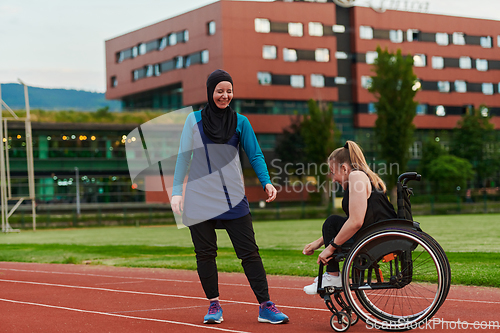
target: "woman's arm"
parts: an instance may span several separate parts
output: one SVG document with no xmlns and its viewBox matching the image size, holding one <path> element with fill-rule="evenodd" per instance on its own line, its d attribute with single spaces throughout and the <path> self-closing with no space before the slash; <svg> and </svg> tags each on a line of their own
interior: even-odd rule
<svg viewBox="0 0 500 333">
<path fill-rule="evenodd" d="M 366 213 L 367 207 L 367 201 L 371 191 L 371 187 L 369 179 L 366 174 L 360 171 L 353 171 L 349 176 L 349 218 L 334 239 L 334 243 L 338 245 L 342 245 L 352 237 L 362 227 Z M 335 249 L 332 245 L 328 245 L 318 258 L 318 263 L 322 262 L 325 264 L 330 260 L 335 250 Z"/>
</svg>

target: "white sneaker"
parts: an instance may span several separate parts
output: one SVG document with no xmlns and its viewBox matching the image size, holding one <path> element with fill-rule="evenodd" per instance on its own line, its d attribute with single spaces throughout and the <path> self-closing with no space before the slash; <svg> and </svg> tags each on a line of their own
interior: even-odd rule
<svg viewBox="0 0 500 333">
<path fill-rule="evenodd" d="M 342 281 L 340 276 L 335 276 L 331 275 L 327 272 L 325 272 L 322 277 L 322 287 L 328 287 L 332 286 L 337 287 L 342 287 Z M 306 294 L 312 295 L 317 294 L 318 277 L 316 277 L 314 281 L 311 285 L 305 286 L 303 289 Z"/>
</svg>

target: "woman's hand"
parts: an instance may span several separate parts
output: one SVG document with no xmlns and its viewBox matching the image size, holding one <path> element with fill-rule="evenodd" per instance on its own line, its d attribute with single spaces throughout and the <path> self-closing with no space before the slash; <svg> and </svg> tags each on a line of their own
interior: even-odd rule
<svg viewBox="0 0 500 333">
<path fill-rule="evenodd" d="M 171 207 L 173 212 L 178 215 L 182 215 L 183 207 L 183 197 L 179 195 L 175 195 L 177 196 L 172 196 L 171 203 Z"/>
<path fill-rule="evenodd" d="M 319 264 L 322 263 L 325 265 L 332 259 L 332 256 L 335 251 L 334 247 L 330 245 L 328 245 L 320 254 L 318 257 L 317 263 Z"/>
<path fill-rule="evenodd" d="M 321 236 L 321 238 L 306 245 L 303 250 L 303 254 L 306 255 L 310 255 L 314 254 L 314 251 L 320 248 L 323 244 L 323 239 Z"/>
<path fill-rule="evenodd" d="M 270 202 L 274 201 L 277 195 L 277 191 L 275 187 L 271 184 L 269 183 L 265 185 L 265 190 L 268 196 L 268 199 L 266 199 L 266 202 Z"/>
</svg>

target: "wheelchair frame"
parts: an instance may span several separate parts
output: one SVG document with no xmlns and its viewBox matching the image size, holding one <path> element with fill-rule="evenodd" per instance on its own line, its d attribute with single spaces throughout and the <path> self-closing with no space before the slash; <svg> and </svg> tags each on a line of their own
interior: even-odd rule
<svg viewBox="0 0 500 333">
<path fill-rule="evenodd" d="M 412 193 L 406 183 L 411 180 L 420 180 L 421 176 L 414 172 L 407 172 L 398 177 L 398 218 L 377 222 L 358 232 L 354 244 L 350 247 L 342 247 L 340 252 L 335 253 L 333 260 L 344 261 L 342 272 L 342 287 L 322 287 L 323 263 L 319 266 L 317 291 L 332 314 L 330 324 L 333 330 L 339 332 L 347 331 L 351 325 L 355 325 L 360 318 L 370 327 L 393 331 L 401 331 L 420 327 L 434 315 L 446 299 L 450 286 L 451 272 L 449 262 L 443 249 L 431 236 L 422 231 L 418 222 L 412 220 L 409 197 Z M 331 295 L 340 308 L 336 309 Z"/>
</svg>

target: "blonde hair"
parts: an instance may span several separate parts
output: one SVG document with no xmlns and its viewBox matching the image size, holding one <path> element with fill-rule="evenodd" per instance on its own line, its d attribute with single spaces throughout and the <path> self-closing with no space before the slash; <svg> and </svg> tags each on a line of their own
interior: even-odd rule
<svg viewBox="0 0 500 333">
<path fill-rule="evenodd" d="M 332 152 L 328 158 L 328 164 L 331 166 L 334 162 L 338 165 L 345 163 L 351 166 L 352 170 L 359 170 L 365 172 L 369 178 L 371 182 L 377 189 L 382 190 L 385 194 L 386 190 L 386 185 L 382 180 L 376 173 L 372 171 L 367 163 L 361 148 L 353 141 L 348 140 L 345 146 L 337 149 Z"/>
</svg>

